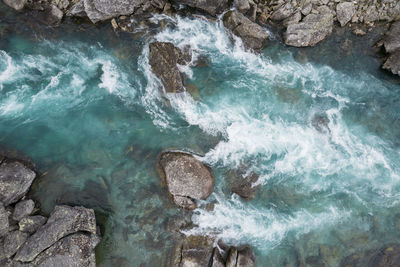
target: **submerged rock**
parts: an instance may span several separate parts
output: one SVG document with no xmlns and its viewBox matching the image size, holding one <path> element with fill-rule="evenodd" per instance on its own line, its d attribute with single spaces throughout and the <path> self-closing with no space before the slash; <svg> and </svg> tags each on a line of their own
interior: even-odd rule
<svg viewBox="0 0 400 267">
<path fill-rule="evenodd" d="M 349 267 L 347 266 L 356 267 L 373 267 L 377 266 L 382 267 L 393 267 L 397 266 L 400 261 L 400 244 L 392 244 L 394 245 L 389 245 L 379 249 L 375 250 L 371 250 L 365 251 L 358 253 L 353 254 L 343 259 L 340 264 L 341 267 Z"/>
<path fill-rule="evenodd" d="M 184 4 L 193 8 L 195 8 L 203 11 L 208 13 L 213 16 L 215 16 L 220 13 L 221 13 L 229 8 L 229 0 L 175 0 L 175 2 L 180 4 Z"/>
<path fill-rule="evenodd" d="M 0 200 L 6 207 L 10 204 L 14 203 L 23 197 L 27 192 L 36 176 L 35 172 L 30 169 L 23 164 L 17 161 L 10 161 L 4 160 L 0 166 Z"/>
<path fill-rule="evenodd" d="M 331 34 L 333 27 L 333 17 L 330 12 L 326 12 L 321 14 L 310 14 L 305 17 L 301 22 L 294 24 L 290 24 L 284 34 L 284 39 L 286 44 L 292 46 L 301 47 L 314 46 L 321 41 Z"/>
<path fill-rule="evenodd" d="M 185 91 L 182 75 L 179 70 L 177 64 L 184 65 L 188 64 L 191 60 L 191 55 L 182 51 L 171 43 L 167 42 L 154 42 L 149 45 L 150 50 L 149 59 L 149 63 L 151 67 L 154 74 L 160 79 L 164 86 L 166 93 L 179 93 Z"/>
<path fill-rule="evenodd" d="M 268 35 L 263 29 L 263 28 L 246 17 L 241 13 L 233 11 L 228 11 L 223 18 L 223 23 L 225 27 L 231 31 L 236 35 L 241 38 L 243 42 L 246 47 L 255 50 L 261 50 L 264 46 L 267 40 Z"/>
<path fill-rule="evenodd" d="M 161 176 L 165 181 L 169 192 L 175 204 L 182 208 L 192 210 L 197 207 L 195 200 L 200 199 L 204 200 L 214 191 L 214 175 L 211 169 L 196 159 L 193 155 L 182 152 L 163 152 L 160 157 L 158 168 Z"/>
<path fill-rule="evenodd" d="M 81 207 L 57 206 L 51 214 L 46 224 L 39 228 L 39 230 L 30 237 L 28 239 L 15 256 L 15 260 L 23 262 L 29 262 L 35 259 L 36 256 L 62 238 L 72 233 L 80 231 L 96 234 L 96 223 L 93 209 L 88 209 Z"/>
<path fill-rule="evenodd" d="M 29 0 L 3 0 L 4 3 L 10 7 L 16 10 L 17 11 L 21 11 L 24 7 L 28 1 Z"/>
</svg>

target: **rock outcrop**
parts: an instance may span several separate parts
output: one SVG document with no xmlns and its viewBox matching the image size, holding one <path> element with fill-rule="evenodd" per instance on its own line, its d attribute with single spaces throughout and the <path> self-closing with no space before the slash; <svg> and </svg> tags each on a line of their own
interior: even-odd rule
<svg viewBox="0 0 400 267">
<path fill-rule="evenodd" d="M 35 172 L 27 167 L 23 163 L 16 161 L 6 160 L 1 163 L 0 168 L 0 202 L 7 206 L 16 202 L 24 196 L 27 192 L 36 176 Z"/>
<path fill-rule="evenodd" d="M 386 34 L 383 43 L 385 50 L 389 55 L 382 67 L 387 70 L 393 73 L 394 74 L 400 75 L 400 21 L 396 21 L 391 25 L 390 29 Z"/>
<path fill-rule="evenodd" d="M 203 200 L 210 196 L 214 189 L 214 175 L 211 169 L 202 163 L 190 154 L 182 152 L 163 152 L 160 156 L 158 169 L 161 176 L 164 180 L 168 189 L 168 191 L 174 202 L 178 206 L 184 209 L 192 210 L 197 207 L 196 200 Z"/>
<path fill-rule="evenodd" d="M 255 184 L 259 178 L 258 174 L 254 173 L 253 171 L 249 171 L 247 167 L 242 167 L 241 169 L 235 170 L 230 171 L 228 175 L 228 179 L 232 192 L 235 193 L 245 200 L 249 200 L 253 199 L 256 193 L 260 186 Z"/>
<path fill-rule="evenodd" d="M 179 4 L 183 4 L 200 10 L 208 13 L 213 16 L 215 16 L 220 13 L 221 13 L 229 8 L 229 0 L 175 0 L 175 2 Z"/>
<path fill-rule="evenodd" d="M 253 252 L 249 246 L 236 247 L 216 246 L 214 247 L 215 242 L 214 238 L 203 236 L 186 236 L 185 238 L 177 243 L 174 249 L 173 254 L 169 262 L 168 267 L 182 266 L 215 267 L 251 267 L 255 266 L 255 258 Z"/>
<path fill-rule="evenodd" d="M 292 46 L 301 47 L 314 46 L 323 40 L 331 34 L 333 27 L 333 18 L 332 14 L 328 11 L 323 11 L 319 14 L 310 14 L 305 17 L 301 22 L 294 24 L 289 25 L 284 35 L 284 39 L 286 44 Z"/>
<path fill-rule="evenodd" d="M 257 50 L 261 50 L 264 46 L 268 38 L 267 32 L 263 30 L 263 28 L 246 17 L 241 13 L 233 11 L 228 11 L 223 18 L 223 22 L 224 26 L 237 36 L 241 38 L 246 48 Z"/>
<path fill-rule="evenodd" d="M 342 27 L 346 25 L 351 20 L 354 15 L 355 11 L 355 6 L 353 2 L 341 2 L 343 3 L 339 3 L 336 7 L 336 11 L 337 19 Z"/>
<path fill-rule="evenodd" d="M 183 51 L 176 47 L 172 43 L 166 42 L 154 42 L 149 45 L 149 63 L 151 67 L 154 74 L 160 79 L 164 86 L 166 93 L 177 93 L 184 92 L 185 90 L 183 79 L 183 77 L 179 70 L 178 65 L 187 65 L 191 60 L 191 55 Z"/>
<path fill-rule="evenodd" d="M 40 215 L 34 215 L 38 210 L 33 200 L 25 198 L 30 186 L 36 175 L 31 165 L 21 161 L 0 156 L 0 195 L 2 203 L 0 201 L 0 266 L 95 266 L 95 260 L 94 249 L 100 239 L 97 233 L 95 216 L 93 210 L 80 207 L 56 206 L 49 219 Z"/>
<path fill-rule="evenodd" d="M 25 6 L 28 1 L 29 0 L 3 0 L 4 3 L 10 7 L 16 10 L 17 11 L 21 11 Z"/>
</svg>

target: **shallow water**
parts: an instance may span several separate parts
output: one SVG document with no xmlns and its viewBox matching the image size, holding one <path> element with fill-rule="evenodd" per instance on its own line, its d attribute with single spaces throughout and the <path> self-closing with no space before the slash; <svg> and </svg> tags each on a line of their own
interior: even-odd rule
<svg viewBox="0 0 400 267">
<path fill-rule="evenodd" d="M 290 266 L 324 264 L 336 267 L 342 258 L 356 251 L 400 241 L 400 198 L 399 125 L 400 80 L 379 70 L 379 59 L 364 54 L 365 47 L 356 47 L 348 52 L 333 45 L 338 41 L 333 37 L 314 50 L 289 49 L 273 40 L 261 55 L 244 52 L 240 40 L 231 40 L 219 22 L 209 22 L 199 18 L 193 19 L 154 17 L 154 24 L 163 19 L 170 25 L 154 36 L 146 35 L 140 37 L 124 34 L 118 40 L 106 25 L 90 28 L 91 34 L 71 30 L 68 25 L 50 34 L 15 32 L 3 34 L 0 46 L 0 144 L 23 151 L 36 162 L 42 175 L 34 184 L 32 195 L 39 200 L 45 212 L 50 212 L 55 203 L 81 204 L 95 209 L 105 237 L 97 249 L 99 266 L 114 264 L 125 266 L 162 266 L 173 243 L 168 231 L 174 219 L 186 216 L 172 204 L 156 172 L 157 155 L 162 149 L 175 148 L 195 152 L 201 160 L 212 166 L 216 176 L 215 193 L 206 201 L 215 203 L 213 212 L 199 207 L 191 218 L 196 225 L 184 233 L 214 235 L 230 244 L 251 244 L 257 255 L 257 266 Z M 150 72 L 148 64 L 148 43 L 153 40 L 170 41 L 182 48 L 189 44 L 195 55 L 206 55 L 211 61 L 210 66 L 185 68 L 186 83 L 198 86 L 199 95 L 193 98 L 188 94 L 168 97 L 167 102 L 159 92 L 159 82 Z M 254 200 L 246 202 L 231 194 L 227 180 L 228 171 L 245 165 L 261 176 L 258 182 L 261 186 Z M 0 22 L 3 26 L 13 24 L 11 17 Z"/>
</svg>

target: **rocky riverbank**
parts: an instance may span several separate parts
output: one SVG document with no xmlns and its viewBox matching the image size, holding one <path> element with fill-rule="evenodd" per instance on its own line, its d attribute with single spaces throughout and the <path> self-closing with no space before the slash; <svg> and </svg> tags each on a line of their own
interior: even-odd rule
<svg viewBox="0 0 400 267">
<path fill-rule="evenodd" d="M 0 155 L 0 266 L 95 266 L 96 262 L 94 250 L 100 240 L 99 231 L 97 227 L 94 211 L 83 207 L 74 207 L 63 205 L 56 206 L 48 218 L 42 215 L 37 203 L 26 196 L 32 183 L 37 176 L 32 164 L 19 160 Z"/>
<path fill-rule="evenodd" d="M 203 14 L 212 19 L 229 10 L 234 9 L 223 16 L 224 26 L 242 39 L 246 47 L 255 50 L 261 50 L 268 40 L 268 33 L 267 28 L 275 27 L 281 32 L 284 43 L 289 46 L 302 47 L 314 46 L 325 39 L 332 33 L 333 27 L 349 27 L 355 35 L 362 36 L 378 23 L 393 24 L 387 35 L 382 41 L 389 39 L 391 43 L 395 42 L 398 47 L 399 41 L 389 36 L 396 36 L 397 29 L 395 21 L 400 20 L 400 2 L 395 0 L 379 1 L 307 0 L 236 0 L 232 2 L 227 0 L 210 1 L 206 0 L 199 1 L 185 0 L 153 0 L 149 1 L 137 0 L 122 1 L 118 0 L 71 1 L 67 0 L 48 0 L 44 1 L 30 0 L 4 0 L 4 3 L 18 11 L 25 9 L 40 11 L 46 23 L 55 26 L 62 22 L 64 17 L 88 18 L 92 23 L 97 23 L 110 20 L 112 27 L 116 30 L 135 32 L 149 23 L 149 16 L 154 14 L 181 15 Z M 389 48 L 394 46 L 386 45 L 382 48 L 386 54 L 384 61 L 383 68 L 395 74 L 399 74 L 399 54 L 398 49 Z"/>
</svg>

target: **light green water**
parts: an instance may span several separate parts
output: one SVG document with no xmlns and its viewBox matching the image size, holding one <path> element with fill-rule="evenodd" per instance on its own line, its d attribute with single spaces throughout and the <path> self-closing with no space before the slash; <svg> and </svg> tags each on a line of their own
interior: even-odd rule
<svg viewBox="0 0 400 267">
<path fill-rule="evenodd" d="M 244 52 L 238 40 L 232 42 L 219 22 L 208 22 L 201 20 L 156 18 L 169 20 L 171 25 L 153 37 L 109 39 L 109 29 L 96 29 L 102 35 L 79 33 L 58 34 L 56 38 L 37 38 L 11 33 L 2 39 L 0 50 L 0 144 L 26 153 L 35 161 L 43 174 L 34 185 L 33 194 L 40 202 L 44 211 L 49 212 L 56 203 L 79 204 L 95 208 L 104 234 L 98 252 L 100 265 L 157 266 L 164 262 L 173 243 L 168 230 L 173 220 L 186 215 L 171 203 L 155 169 L 158 153 L 165 148 L 183 149 L 197 153 L 200 159 L 212 167 L 216 175 L 216 190 L 206 202 L 215 202 L 214 210 L 197 209 L 192 216 L 195 227 L 184 232 L 188 234 L 212 234 L 231 244 L 250 244 L 256 250 L 257 266 L 297 266 L 301 263 L 311 265 L 323 262 L 328 266 L 337 266 L 342 258 L 356 251 L 399 241 L 400 216 L 399 105 L 400 87 L 398 79 L 378 72 L 379 63 L 374 58 L 362 56 L 357 49 L 340 64 L 335 64 L 336 51 L 333 47 L 314 51 L 303 50 L 312 58 L 322 54 L 318 63 L 303 58 L 274 41 L 259 55 Z M 169 96 L 169 105 L 157 90 L 159 84 L 148 68 L 148 43 L 153 40 L 170 41 L 181 47 L 189 44 L 196 55 L 207 55 L 211 62 L 211 66 L 184 69 L 188 83 L 196 84 L 201 99 L 195 100 L 188 94 Z M 231 193 L 226 180 L 227 172 L 246 164 L 260 175 L 260 188 L 254 200 L 245 203 Z"/>
</svg>

